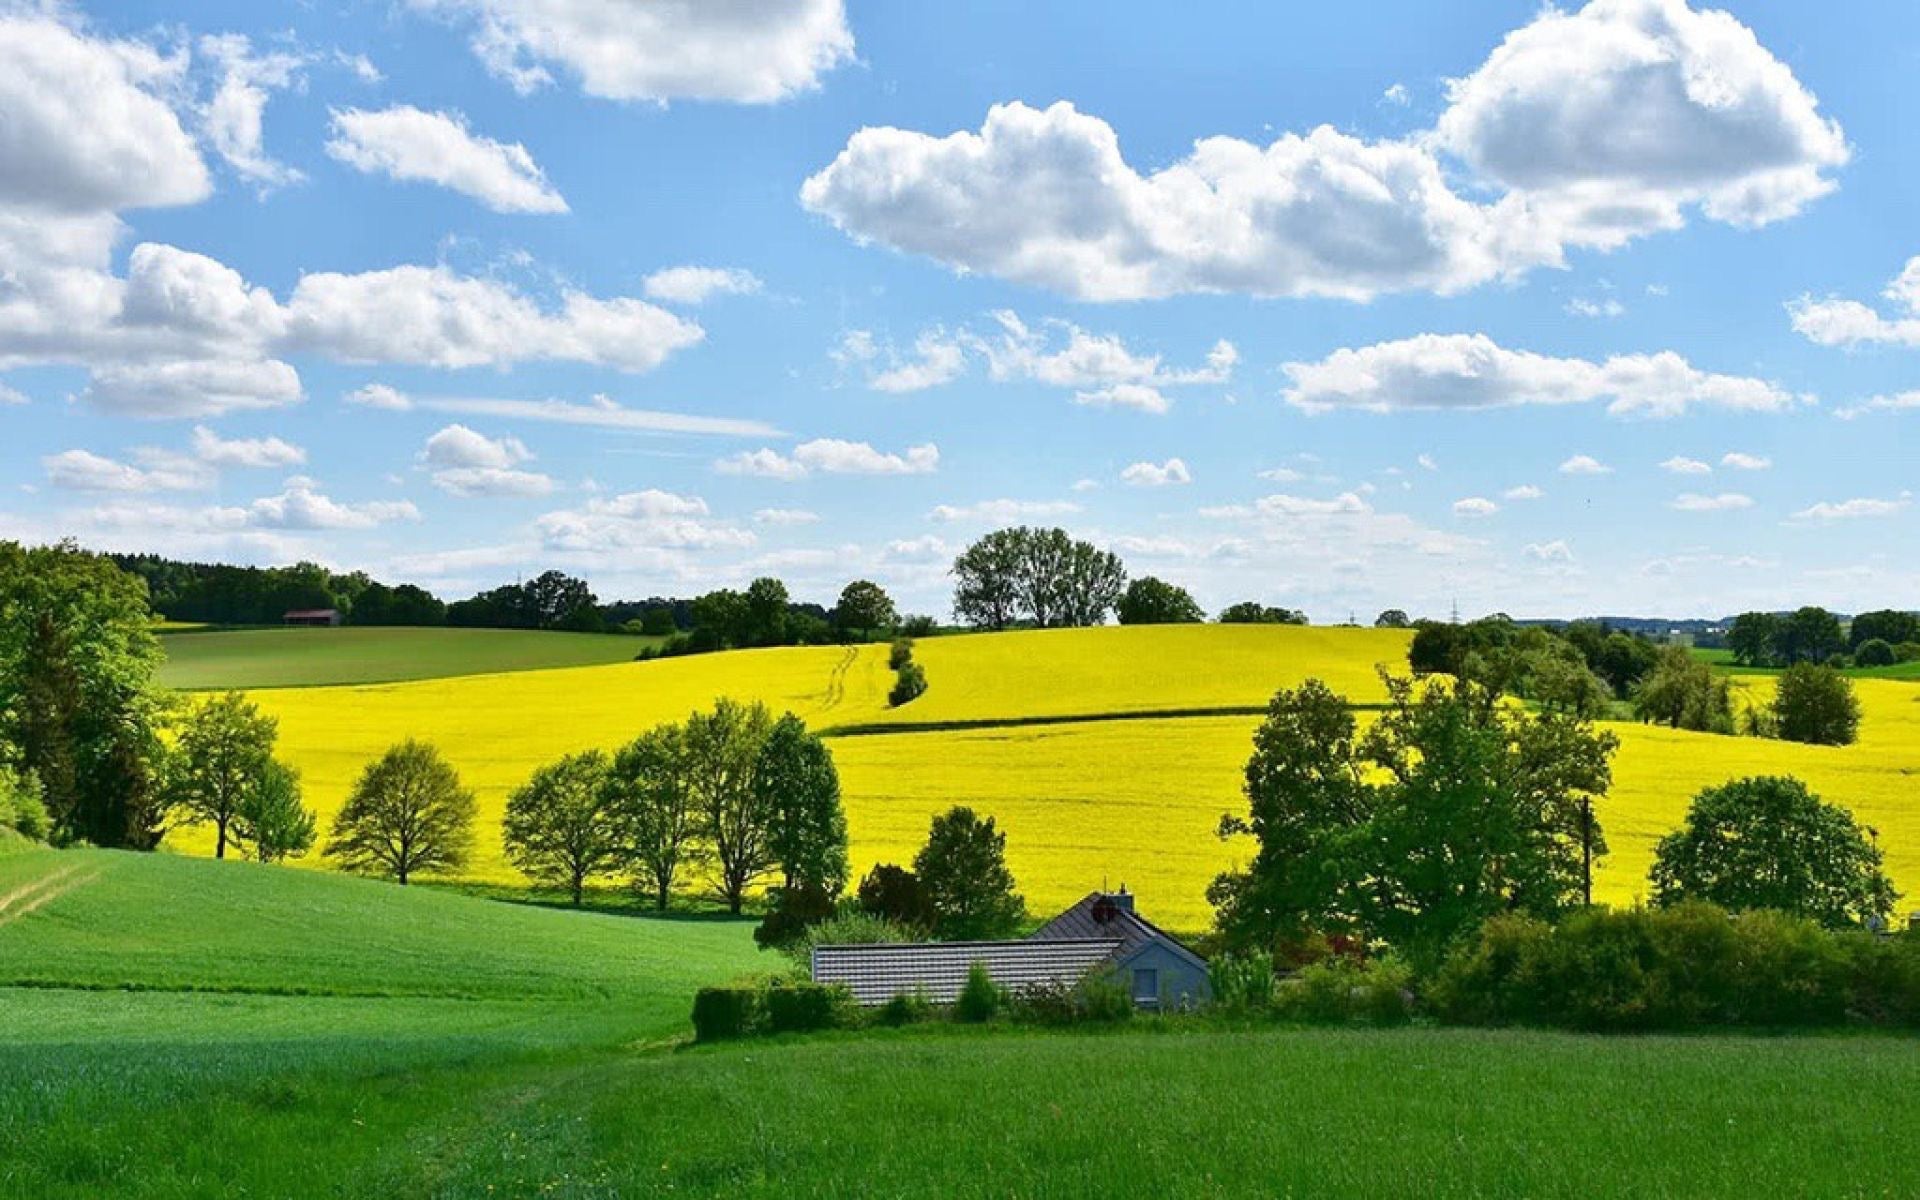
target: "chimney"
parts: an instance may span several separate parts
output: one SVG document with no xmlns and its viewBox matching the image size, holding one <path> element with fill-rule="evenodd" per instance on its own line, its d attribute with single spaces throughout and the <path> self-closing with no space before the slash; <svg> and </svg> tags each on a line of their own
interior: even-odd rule
<svg viewBox="0 0 1920 1200">
<path fill-rule="evenodd" d="M 1123 881 L 1118 892 L 1109 894 L 1107 898 L 1119 909 L 1130 913 L 1134 911 L 1134 896 L 1127 889 Z"/>
</svg>

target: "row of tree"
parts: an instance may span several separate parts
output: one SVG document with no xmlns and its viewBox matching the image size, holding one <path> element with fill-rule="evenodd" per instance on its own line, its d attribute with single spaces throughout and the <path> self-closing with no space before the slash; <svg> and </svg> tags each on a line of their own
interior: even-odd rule
<svg viewBox="0 0 1920 1200">
<path fill-rule="evenodd" d="M 1248 814 L 1223 817 L 1222 837 L 1252 836 L 1258 846 L 1248 867 L 1219 876 L 1208 891 L 1228 945 L 1297 954 L 1317 940 L 1364 950 L 1385 945 L 1424 969 L 1497 913 L 1524 913 L 1550 921 L 1590 905 L 1593 864 L 1608 849 L 1593 806 L 1609 789 L 1616 739 L 1575 714 L 1518 712 L 1472 679 L 1412 681 L 1389 678 L 1387 709 L 1362 733 L 1347 701 L 1316 680 L 1275 694 L 1244 772 Z M 1657 904 L 1702 899 L 1731 909 L 1776 908 L 1835 926 L 1882 923 L 1895 902 L 1876 843 L 1843 809 L 1823 803 L 1796 780 L 1762 777 L 1706 790 L 1695 799 L 1683 827 L 1660 842 L 1651 878 Z"/>
<path fill-rule="evenodd" d="M 1881 610 L 1857 614 L 1848 624 L 1824 608 L 1807 605 L 1790 613 L 1746 612 L 1735 618 L 1726 631 L 1724 642 L 1738 664 L 1761 667 L 1789 667 L 1802 663 L 1873 667 L 1920 659 L 1920 614 L 1897 610 Z"/>
</svg>

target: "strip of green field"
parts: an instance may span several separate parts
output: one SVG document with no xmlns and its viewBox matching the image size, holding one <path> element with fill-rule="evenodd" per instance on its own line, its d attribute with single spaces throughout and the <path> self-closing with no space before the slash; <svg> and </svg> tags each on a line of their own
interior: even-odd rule
<svg viewBox="0 0 1920 1200">
<path fill-rule="evenodd" d="M 1747 666 L 1736 662 L 1731 651 L 1720 649 L 1696 649 L 1692 651 L 1695 657 L 1731 674 L 1772 676 L 1782 673 L 1783 668 Z M 1920 680 L 1920 660 L 1880 667 L 1848 667 L 1844 673 L 1855 678 L 1907 680 Z"/>
<path fill-rule="evenodd" d="M 159 675 L 164 685 L 185 690 L 242 689 L 379 683 L 627 662 L 661 639 L 619 635 L 466 628 L 292 627 L 284 628 L 169 633 L 161 639 L 167 657 Z"/>
</svg>

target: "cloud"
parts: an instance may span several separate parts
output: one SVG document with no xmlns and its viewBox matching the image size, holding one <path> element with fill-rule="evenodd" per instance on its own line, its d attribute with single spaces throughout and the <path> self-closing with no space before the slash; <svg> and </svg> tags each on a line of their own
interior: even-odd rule
<svg viewBox="0 0 1920 1200">
<path fill-rule="evenodd" d="M 412 400 L 404 393 L 388 385 L 377 383 L 369 383 L 345 395 L 343 400 L 352 405 L 390 411 L 409 411 L 412 407 Z"/>
<path fill-rule="evenodd" d="M 749 547 L 757 540 L 752 532 L 713 518 L 704 499 L 651 488 L 603 499 L 591 498 L 583 508 L 546 513 L 534 522 L 544 549 L 592 555 L 618 554 L 634 550 L 707 550 Z"/>
<path fill-rule="evenodd" d="M 1494 502 L 1483 497 L 1469 497 L 1456 501 L 1452 506 L 1452 511 L 1457 516 L 1476 518 L 1490 516 L 1499 511 L 1499 506 Z"/>
<path fill-rule="evenodd" d="M 184 70 L 184 59 L 163 57 L 142 43 L 91 38 L 58 20 L 17 10 L 0 18 L 0 112 L 6 113 L 7 136 L 0 138 L 0 207 L 56 216 L 87 216 L 132 208 L 192 204 L 211 194 L 211 179 L 192 139 L 165 98 Z"/>
<path fill-rule="evenodd" d="M 1570 315 L 1591 318 L 1615 318 L 1625 314 L 1625 307 L 1617 299 L 1609 298 L 1598 301 L 1578 297 L 1568 300 L 1563 309 Z"/>
<path fill-rule="evenodd" d="M 992 106 L 978 130 L 940 136 L 894 127 L 864 127 L 801 190 L 802 203 L 857 240 L 933 258 L 957 270 L 1044 287 L 1079 299 L 1113 301 L 1212 292 L 1367 299 L 1382 292 L 1421 290 L 1445 294 L 1563 262 L 1569 248 L 1609 248 L 1683 224 L 1690 209 L 1743 228 L 1786 218 L 1834 186 L 1827 173 L 1848 161 L 1844 136 L 1792 74 L 1731 16 L 1690 11 L 1680 0 L 1599 0 L 1573 15 L 1549 8 L 1507 38 L 1473 73 L 1452 82 L 1436 128 L 1402 140 L 1369 141 L 1325 126 L 1260 145 L 1230 136 L 1202 137 L 1185 157 L 1145 174 L 1126 160 L 1112 126 L 1061 101 L 1042 111 L 1016 101 Z M 1469 176 L 1472 196 L 1454 191 L 1453 175 Z"/>
<path fill-rule="evenodd" d="M 290 478 L 280 494 L 255 500 L 244 511 L 245 523 L 259 528 L 289 530 L 361 530 L 400 520 L 418 521 L 421 515 L 412 503 L 404 501 L 392 502 L 340 503 L 319 492 L 313 482 L 302 477 Z"/>
<path fill-rule="evenodd" d="M 304 465 L 308 456 L 303 448 L 276 437 L 256 439 L 222 439 L 213 431 L 200 425 L 192 431 L 192 453 L 202 462 L 215 466 L 260 469 Z"/>
<path fill-rule="evenodd" d="M 1543 490 L 1535 485 L 1528 484 L 1513 487 L 1505 490 L 1502 494 L 1503 499 L 1510 501 L 1528 501 L 1542 498 L 1545 494 Z"/>
<path fill-rule="evenodd" d="M 1542 563 L 1558 563 L 1565 564 L 1574 562 L 1574 556 L 1568 543 L 1564 540 L 1556 539 L 1548 542 L 1527 544 L 1523 549 L 1523 553 L 1526 557 Z"/>
<path fill-rule="evenodd" d="M 1153 414 L 1164 414 L 1170 410 L 1171 403 L 1158 388 L 1142 384 L 1122 383 L 1098 390 L 1075 392 L 1074 404 L 1086 407 L 1107 408 L 1126 408 Z"/>
<path fill-rule="evenodd" d="M 250 40 L 240 33 L 201 37 L 198 51 L 220 66 L 222 78 L 202 113 L 202 125 L 214 149 L 243 178 L 258 185 L 263 191 L 304 180 L 300 171 L 267 155 L 264 149 L 263 119 L 270 92 L 294 86 L 307 59 L 301 54 L 279 52 L 255 55 Z"/>
<path fill-rule="evenodd" d="M 660 269 L 647 276 L 643 282 L 643 291 L 650 299 L 688 305 L 698 305 L 717 295 L 749 295 L 759 293 L 763 287 L 762 281 L 752 272 L 741 268 L 722 268 L 688 265 Z"/>
<path fill-rule="evenodd" d="M 1698 405 L 1740 411 L 1780 412 L 1793 408 L 1797 401 L 1794 395 L 1765 380 L 1699 371 L 1674 352 L 1614 356 L 1600 362 L 1505 349 L 1483 334 L 1425 334 L 1358 348 L 1341 348 L 1318 362 L 1288 362 L 1281 367 L 1291 384 L 1282 394 L 1289 404 L 1310 412 L 1347 408 L 1378 412 L 1412 409 L 1462 410 L 1532 405 L 1572 405 L 1604 400 L 1613 416 L 1672 417 Z"/>
<path fill-rule="evenodd" d="M 473 27 L 472 48 L 489 70 L 524 94 L 552 82 L 551 65 L 576 78 L 583 93 L 604 99 L 664 102 L 681 99 L 770 104 L 818 87 L 822 75 L 854 58 L 854 41 L 841 0 L 746 0 L 730 3 L 671 3 L 634 5 L 615 0 L 409 0 L 413 8 L 468 20 Z"/>
<path fill-rule="evenodd" d="M 792 526 L 817 523 L 821 519 L 818 514 L 807 510 L 776 508 L 762 508 L 753 513 L 755 523 L 778 526 Z"/>
<path fill-rule="evenodd" d="M 1398 107 L 1407 107 L 1410 103 L 1410 94 L 1408 89 L 1403 83 L 1394 83 L 1384 90 L 1381 96 L 1381 102 Z"/>
<path fill-rule="evenodd" d="M 965 505 L 938 505 L 929 514 L 929 520 L 942 523 L 963 523 L 1002 524 L 1070 515 L 1081 511 L 1081 505 L 1067 501 L 1035 501 L 1008 499 L 992 499 Z"/>
<path fill-rule="evenodd" d="M 517 469 L 535 456 L 515 437 L 490 438 L 458 423 L 442 428 L 428 438 L 419 458 L 430 469 L 434 485 L 451 494 L 464 497 L 537 496 L 549 494 L 554 488 L 553 480 L 545 474 Z"/>
<path fill-rule="evenodd" d="M 377 111 L 358 109 L 333 110 L 328 155 L 367 174 L 384 174 L 396 180 L 428 182 L 467 195 L 497 213 L 565 213 L 570 208 L 522 144 L 500 142 L 471 132 L 463 115 L 456 112 L 427 112 L 408 104 Z"/>
<path fill-rule="evenodd" d="M 916 339 L 911 357 L 901 355 L 888 345 L 883 348 L 868 331 L 853 331 L 845 335 L 835 357 L 844 364 L 862 363 L 868 365 L 867 385 L 874 390 L 894 394 L 912 393 L 943 385 L 963 375 L 966 370 L 966 348 L 940 328 L 921 332 Z"/>
<path fill-rule="evenodd" d="M 557 309 L 543 309 L 528 297 L 497 281 L 457 275 L 446 267 L 406 266 L 354 274 L 316 272 L 301 277 L 286 308 L 290 344 L 353 363 L 392 363 L 451 368 L 504 365 L 534 361 L 569 361 L 645 373 L 673 354 L 704 339 L 701 327 L 645 302 L 630 298 L 599 299 L 579 292 L 566 292 Z"/>
<path fill-rule="evenodd" d="M 1260 498 L 1249 505 L 1212 506 L 1199 509 L 1200 516 L 1210 519 L 1243 519 L 1251 517 L 1323 517 L 1370 514 L 1374 511 L 1371 505 L 1356 492 L 1348 491 L 1329 499 L 1302 497 L 1289 494 L 1275 494 Z"/>
<path fill-rule="evenodd" d="M 26 405 L 29 401 L 28 397 L 22 392 L 0 381 L 0 405 Z"/>
<path fill-rule="evenodd" d="M 212 417 L 238 411 L 275 408 L 297 403 L 304 397 L 299 377 L 291 366 L 278 360 L 190 360 L 96 367 L 82 398 L 110 412 L 143 417 Z"/>
<path fill-rule="evenodd" d="M 214 475 L 206 466 L 191 459 L 152 449 L 137 450 L 136 455 L 144 465 L 137 466 L 79 449 L 75 449 L 43 457 L 42 462 L 50 486 L 65 490 L 130 493 L 202 490 L 212 485 Z"/>
<path fill-rule="evenodd" d="M 1897 499 L 1856 498 L 1838 502 L 1821 502 L 1792 514 L 1795 521 L 1825 522 L 1890 517 L 1905 511 L 1911 504 L 1911 494 L 1903 491 Z"/>
<path fill-rule="evenodd" d="M 1680 475 L 1704 475 L 1712 473 L 1713 467 L 1706 462 L 1688 457 L 1676 455 L 1660 463 L 1660 468 L 1671 474 Z"/>
<path fill-rule="evenodd" d="M 902 453 L 880 452 L 868 443 L 833 439 L 816 439 L 798 445 L 790 458 L 767 448 L 734 455 L 716 462 L 715 469 L 725 474 L 756 476 L 790 481 L 805 478 L 813 473 L 863 475 L 905 475 L 930 473 L 938 469 L 939 449 L 931 443 L 909 447 Z"/>
<path fill-rule="evenodd" d="M 1877 343 L 1920 347 L 1920 255 L 1908 260 L 1899 274 L 1883 289 L 1882 296 L 1890 302 L 1897 315 L 1888 317 L 1859 301 L 1832 296 L 1819 300 L 1805 294 L 1787 304 L 1792 327 L 1809 340 L 1826 346 L 1851 346 Z"/>
<path fill-rule="evenodd" d="M 1741 452 L 1729 452 L 1721 458 L 1721 465 L 1739 470 L 1754 471 L 1768 470 L 1773 465 L 1772 458 Z"/>
<path fill-rule="evenodd" d="M 1889 395 L 1877 395 L 1847 407 L 1836 410 L 1836 417 L 1848 420 L 1869 412 L 1902 412 L 1920 410 L 1920 389 Z"/>
<path fill-rule="evenodd" d="M 585 403 L 550 399 L 537 400 L 450 396 L 416 397 L 396 393 L 408 407 L 443 413 L 540 422 L 645 433 L 733 436 L 778 436 L 780 429 L 756 420 L 627 408 L 600 394 Z"/>
<path fill-rule="evenodd" d="M 1592 476 L 1611 474 L 1612 468 L 1585 454 L 1576 454 L 1563 461 L 1557 469 L 1562 474 Z"/>
<path fill-rule="evenodd" d="M 1682 512 L 1719 512 L 1743 510 L 1753 507 L 1753 500 L 1744 494 L 1734 493 L 1721 493 L 1717 495 L 1705 495 L 1693 493 L 1683 493 L 1670 502 L 1669 507 Z"/>
<path fill-rule="evenodd" d="M 1185 485 L 1191 483 L 1191 473 L 1182 458 L 1173 457 L 1160 464 L 1145 461 L 1132 463 L 1119 474 L 1122 481 L 1134 486 L 1155 487 L 1174 485 Z"/>
</svg>

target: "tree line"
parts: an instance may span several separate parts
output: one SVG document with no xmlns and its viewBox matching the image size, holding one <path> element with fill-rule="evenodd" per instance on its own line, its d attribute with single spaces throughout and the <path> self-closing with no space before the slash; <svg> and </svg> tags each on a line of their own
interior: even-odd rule
<svg viewBox="0 0 1920 1200">
<path fill-rule="evenodd" d="M 1789 613 L 1746 612 L 1733 619 L 1724 636 L 1725 644 L 1737 663 L 1748 666 L 1789 668 L 1803 663 L 1839 667 L 1879 667 L 1920 660 L 1920 614 L 1897 610 L 1879 610 L 1857 614 L 1848 623 L 1822 607 L 1806 606 Z"/>
</svg>

